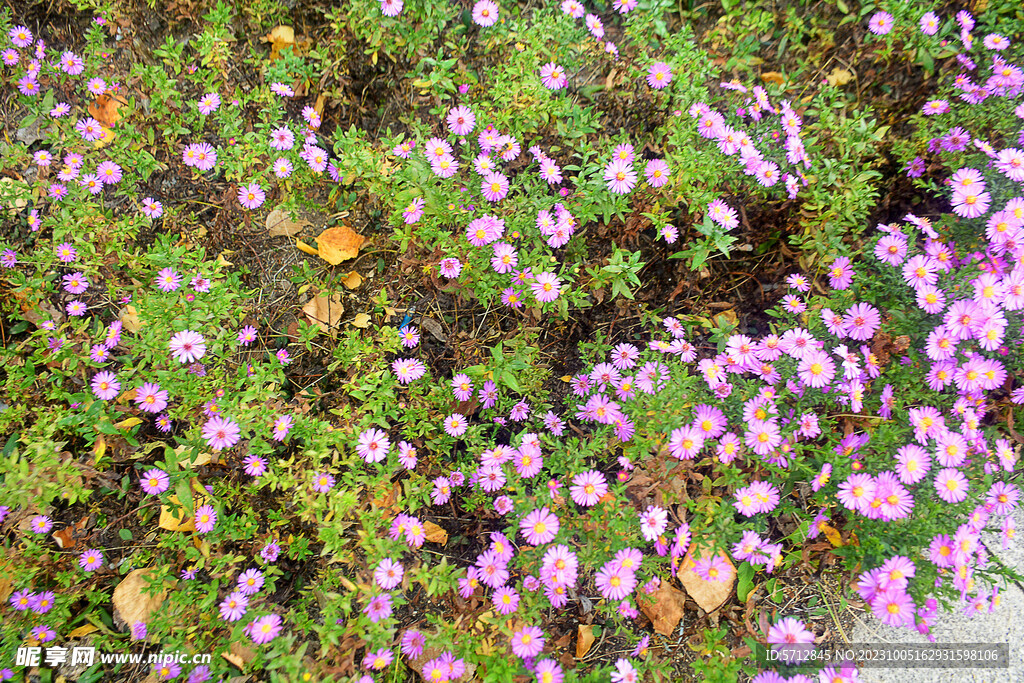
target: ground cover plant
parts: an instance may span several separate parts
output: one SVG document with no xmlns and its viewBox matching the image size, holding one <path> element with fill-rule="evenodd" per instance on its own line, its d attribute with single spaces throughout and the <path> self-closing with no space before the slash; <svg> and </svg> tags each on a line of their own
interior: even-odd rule
<svg viewBox="0 0 1024 683">
<path fill-rule="evenodd" d="M 724 4 L 712 18 L 671 2 L 543 3 L 355 0 L 341 8 L 178 3 L 157 8 L 180 16 L 146 44 L 127 46 L 125 37 L 152 8 L 124 4 L 70 14 L 75 31 L 59 31 L 43 9 L 0 15 L 5 120 L 0 245 L 3 325 L 0 680 L 149 680 L 542 681 L 654 680 L 857 681 L 856 661 L 813 666 L 805 660 L 848 607 L 927 634 L 939 609 L 995 610 L 1006 579 L 1019 579 L 989 545 L 1014 543 L 1024 291 L 1024 110 L 1019 7 L 994 2 L 978 13 L 934 3 L 840 4 L 821 17 Z M 888 83 L 818 59 L 825 35 L 864 71 L 900 73 L 907 106 Z M 804 585 L 832 580 L 837 592 L 804 598 Z M 741 285 L 750 298 L 743 307 L 727 300 Z"/>
</svg>

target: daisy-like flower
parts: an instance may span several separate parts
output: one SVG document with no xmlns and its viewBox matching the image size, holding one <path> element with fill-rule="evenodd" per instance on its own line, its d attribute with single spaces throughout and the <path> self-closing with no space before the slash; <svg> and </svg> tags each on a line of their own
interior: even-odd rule
<svg viewBox="0 0 1024 683">
<path fill-rule="evenodd" d="M 788 663 L 796 663 L 806 660 L 814 649 L 815 634 L 807 629 L 804 623 L 792 617 L 785 617 L 770 627 L 767 636 L 767 642 L 772 646 L 772 650 L 781 653 L 779 657 Z"/>
<path fill-rule="evenodd" d="M 283 630 L 283 621 L 280 615 L 274 614 L 269 614 L 254 620 L 247 628 L 248 634 L 253 642 L 257 644 L 265 644 L 270 642 L 276 638 Z"/>
<path fill-rule="evenodd" d="M 198 100 L 197 108 L 200 114 L 204 115 L 208 115 L 214 112 L 221 105 L 221 99 L 218 93 L 207 93 Z"/>
<path fill-rule="evenodd" d="M 530 286 L 533 294 L 537 301 L 543 303 L 553 301 L 559 297 L 561 282 L 555 274 L 547 272 L 543 272 L 537 274 Z"/>
<path fill-rule="evenodd" d="M 424 213 L 425 201 L 422 197 L 415 197 L 403 211 L 403 220 L 405 224 L 410 225 L 414 224 L 419 221 L 423 214 Z"/>
<path fill-rule="evenodd" d="M 730 582 L 735 574 L 735 570 L 731 566 L 727 559 L 718 554 L 708 558 L 702 558 L 697 561 L 693 569 L 700 577 L 706 581 Z"/>
<path fill-rule="evenodd" d="M 666 162 L 662 159 L 653 159 L 646 164 L 645 174 L 648 184 L 652 187 L 658 188 L 666 184 L 671 174 L 670 170 Z"/>
<path fill-rule="evenodd" d="M 115 398 L 120 390 L 121 386 L 114 372 L 106 371 L 100 371 L 95 374 L 91 382 L 91 388 L 94 394 L 98 399 L 106 401 Z"/>
<path fill-rule="evenodd" d="M 364 431 L 359 436 L 356 449 L 358 454 L 368 463 L 374 463 L 382 461 L 387 455 L 391 445 L 388 437 L 384 431 L 372 428 Z"/>
<path fill-rule="evenodd" d="M 240 591 L 235 591 L 226 596 L 219 606 L 219 611 L 221 619 L 230 623 L 239 620 L 246 614 L 249 601 L 248 597 Z"/>
<path fill-rule="evenodd" d="M 535 626 L 527 626 L 513 633 L 511 641 L 512 652 L 518 657 L 525 659 L 531 657 L 535 657 L 542 652 L 546 642 L 542 629 Z"/>
<path fill-rule="evenodd" d="M 628 194 L 634 187 L 637 181 L 637 176 L 633 168 L 631 163 L 619 159 L 615 159 L 605 168 L 604 179 L 608 185 L 608 189 L 615 194 Z"/>
<path fill-rule="evenodd" d="M 891 14 L 881 11 L 876 13 L 869 19 L 868 27 L 871 32 L 877 35 L 886 35 L 891 31 L 894 25 L 894 18 Z"/>
<path fill-rule="evenodd" d="M 18 25 L 10 29 L 8 35 L 12 42 L 16 47 L 23 48 L 29 47 L 33 40 L 33 34 L 28 28 L 22 25 Z"/>
<path fill-rule="evenodd" d="M 262 205 L 266 198 L 266 194 L 257 182 L 252 182 L 247 186 L 243 186 L 238 189 L 238 199 L 240 204 L 247 209 L 255 209 Z"/>
<path fill-rule="evenodd" d="M 408 348 L 413 348 L 418 345 L 420 339 L 420 335 L 416 327 L 410 325 L 406 325 L 400 328 L 399 332 L 403 347 Z"/>
<path fill-rule="evenodd" d="M 924 35 L 933 36 L 938 32 L 941 19 L 933 12 L 929 11 L 922 15 L 919 24 L 919 28 Z"/>
<path fill-rule="evenodd" d="M 381 561 L 376 568 L 374 572 L 374 580 L 383 590 L 391 590 L 401 583 L 404 573 L 404 568 L 402 564 L 389 558 Z"/>
<path fill-rule="evenodd" d="M 140 486 L 144 492 L 150 495 L 158 495 L 166 491 L 169 487 L 169 475 L 161 469 L 153 468 L 143 474 L 140 480 Z"/>
<path fill-rule="evenodd" d="M 255 477 L 260 477 L 267 472 L 268 468 L 266 460 L 256 455 L 250 454 L 243 459 L 244 471 L 247 475 Z"/>
<path fill-rule="evenodd" d="M 439 262 L 439 271 L 441 275 L 449 279 L 457 278 L 461 272 L 462 268 L 462 263 L 456 258 L 451 257 L 443 259 Z"/>
<path fill-rule="evenodd" d="M 158 384 L 148 382 L 141 385 L 136 391 L 136 396 L 135 401 L 139 408 L 145 412 L 158 413 L 164 410 L 167 406 L 169 395 L 167 391 L 160 388 Z"/>
<path fill-rule="evenodd" d="M 444 423 L 445 432 L 451 436 L 458 438 L 465 434 L 468 429 L 468 422 L 464 416 L 458 413 L 454 413 L 445 418 Z"/>
<path fill-rule="evenodd" d="M 283 151 L 291 149 L 294 145 L 294 135 L 290 129 L 286 127 L 280 127 L 272 130 L 269 145 L 272 149 Z"/>
<path fill-rule="evenodd" d="M 943 114 L 949 111 L 949 103 L 945 100 L 930 100 L 923 105 L 922 109 L 922 113 L 926 115 L 936 115 Z"/>
<path fill-rule="evenodd" d="M 89 549 L 82 553 L 79 558 L 79 565 L 87 572 L 91 572 L 100 568 L 103 563 L 103 556 L 101 551 L 97 549 Z"/>
<path fill-rule="evenodd" d="M 484 197 L 487 201 L 494 202 L 500 201 L 507 196 L 509 189 L 509 181 L 502 173 L 493 172 L 486 175 L 481 182 L 481 191 Z"/>
<path fill-rule="evenodd" d="M 386 594 L 382 594 L 373 597 L 362 611 L 369 616 L 372 623 L 377 623 L 383 619 L 390 617 L 393 611 L 391 595 Z"/>
<path fill-rule="evenodd" d="M 645 539 L 651 542 L 655 542 L 665 531 L 668 525 L 667 510 L 657 506 L 648 506 L 647 510 L 640 514 L 640 518 L 641 532 Z"/>
<path fill-rule="evenodd" d="M 285 415 L 278 418 L 274 423 L 272 434 L 272 438 L 276 441 L 283 441 L 293 425 L 293 418 L 289 415 Z"/>
<path fill-rule="evenodd" d="M 246 596 L 252 595 L 258 592 L 262 587 L 264 583 L 263 573 L 255 568 L 251 568 L 242 573 L 237 579 L 236 584 L 239 592 Z"/>
<path fill-rule="evenodd" d="M 196 509 L 195 513 L 194 522 L 197 532 L 202 533 L 208 533 L 212 531 L 216 524 L 217 516 L 215 509 L 210 505 L 205 505 Z"/>
<path fill-rule="evenodd" d="M 559 518 L 544 507 L 532 511 L 521 520 L 520 527 L 527 543 L 534 546 L 538 546 L 553 541 L 560 528 Z"/>
<path fill-rule="evenodd" d="M 569 488 L 572 499 L 578 504 L 587 507 L 595 505 L 608 491 L 608 484 L 603 474 L 594 470 L 590 470 L 575 476 L 573 480 L 573 486 Z"/>
<path fill-rule="evenodd" d="M 157 288 L 165 292 L 169 292 L 176 291 L 180 286 L 182 281 L 181 276 L 172 268 L 168 267 L 160 270 L 157 275 L 155 283 Z"/>
<path fill-rule="evenodd" d="M 196 362 L 206 354 L 206 343 L 204 337 L 197 332 L 189 330 L 185 330 L 175 334 L 170 340 L 169 345 L 172 356 L 181 363 L 189 363 Z"/>
<path fill-rule="evenodd" d="M 143 214 L 152 219 L 155 219 L 161 217 L 163 213 L 163 208 L 162 203 L 151 197 L 147 197 L 141 200 Z"/>
<path fill-rule="evenodd" d="M 543 85 L 550 90 L 556 90 L 564 88 L 567 84 L 567 77 L 563 68 L 552 61 L 540 68 L 540 77 Z"/>
<path fill-rule="evenodd" d="M 852 282 L 854 272 L 851 267 L 850 258 L 842 256 L 835 259 L 829 268 L 828 273 L 831 287 L 838 290 L 844 290 L 848 288 Z"/>
<path fill-rule="evenodd" d="M 334 487 L 335 477 L 325 472 L 320 472 L 313 475 L 313 490 L 318 494 L 325 494 Z"/>
<path fill-rule="evenodd" d="M 202 437 L 207 440 L 208 444 L 212 450 L 217 451 L 234 446 L 240 438 L 240 427 L 235 421 L 218 416 L 214 416 L 203 425 L 202 432 Z"/>
<path fill-rule="evenodd" d="M 475 4 L 472 11 L 472 20 L 478 25 L 484 27 L 489 27 L 494 25 L 499 20 L 499 9 L 497 4 L 492 0 L 478 0 Z"/>
<path fill-rule="evenodd" d="M 104 79 L 98 77 L 94 77 L 87 82 L 87 90 L 92 94 L 98 96 L 106 92 L 107 88 L 107 85 Z"/>
<path fill-rule="evenodd" d="M 251 326 L 244 326 L 239 332 L 237 336 L 237 342 L 243 346 L 247 346 L 257 339 L 257 331 L 255 327 Z"/>
<path fill-rule="evenodd" d="M 401 384 L 407 384 L 420 378 L 426 373 L 426 368 L 424 364 L 417 359 L 396 359 L 392 364 L 392 370 Z"/>
<path fill-rule="evenodd" d="M 83 302 L 78 300 L 73 300 L 66 305 L 66 312 L 71 316 L 80 316 L 84 315 L 87 309 L 87 305 Z"/>
<path fill-rule="evenodd" d="M 650 87 L 657 89 L 663 89 L 671 83 L 673 75 L 670 66 L 664 62 L 656 62 L 650 66 L 647 77 L 647 81 Z"/>
</svg>

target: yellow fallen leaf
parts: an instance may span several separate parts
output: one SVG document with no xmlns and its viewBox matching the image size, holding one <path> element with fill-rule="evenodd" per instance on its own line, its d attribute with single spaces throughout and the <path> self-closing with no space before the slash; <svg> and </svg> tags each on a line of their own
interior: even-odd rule
<svg viewBox="0 0 1024 683">
<path fill-rule="evenodd" d="M 99 434 L 93 446 L 93 451 L 95 458 L 95 462 L 99 462 L 105 453 L 106 449 L 105 434 Z"/>
<path fill-rule="evenodd" d="M 142 419 L 138 417 L 131 417 L 114 424 L 115 427 L 119 429 L 127 429 L 135 426 L 142 423 Z"/>
<path fill-rule="evenodd" d="M 299 250 L 311 255 L 315 256 L 319 256 L 320 252 L 315 248 L 296 238 L 296 246 Z"/>
<path fill-rule="evenodd" d="M 325 229 L 317 239 L 319 256 L 332 265 L 337 265 L 344 261 L 356 257 L 361 246 L 365 241 L 364 237 L 356 233 L 349 227 L 343 225 Z"/>
<path fill-rule="evenodd" d="M 303 306 L 302 310 L 312 324 L 316 325 L 323 331 L 327 332 L 335 329 L 338 325 L 344 312 L 344 307 L 340 293 L 329 296 L 322 294 L 311 299 Z"/>
<path fill-rule="evenodd" d="M 163 574 L 160 570 L 153 568 L 135 569 L 125 577 L 114 590 L 112 598 L 115 624 L 119 622 L 129 626 L 139 621 L 148 623 L 152 614 L 160 607 L 167 594 L 167 590 L 163 589 L 155 594 L 150 593 L 149 583 L 155 578 Z"/>
<path fill-rule="evenodd" d="M 137 310 L 134 306 L 129 304 L 124 307 L 121 312 L 119 317 L 124 329 L 132 333 L 137 333 L 144 323 L 141 322 Z"/>
<path fill-rule="evenodd" d="M 578 625 L 578 633 L 576 647 L 576 659 L 582 659 L 588 653 L 595 640 L 593 633 L 593 625 Z"/>
<path fill-rule="evenodd" d="M 827 523 L 822 522 L 818 525 L 820 530 L 824 533 L 826 537 L 833 546 L 834 547 L 839 547 L 844 545 L 839 531 Z"/>
<path fill-rule="evenodd" d="M 233 251 L 225 251 L 220 254 L 219 255 L 214 263 L 215 267 L 220 268 L 233 266 L 234 264 L 226 259 L 225 255 L 230 255 L 234 253 Z"/>
<path fill-rule="evenodd" d="M 370 316 L 364 313 L 360 313 L 355 316 L 351 324 L 357 328 L 364 329 L 368 327 L 370 322 Z"/>
<path fill-rule="evenodd" d="M 852 79 L 853 74 L 849 71 L 836 66 L 826 77 L 827 84 L 834 86 L 841 86 L 846 84 Z"/>
<path fill-rule="evenodd" d="M 115 131 L 111 128 L 101 125 L 101 128 L 103 135 L 92 143 L 96 149 L 101 149 L 106 146 L 115 139 L 116 135 Z"/>
<path fill-rule="evenodd" d="M 266 227 L 270 236 L 285 236 L 292 237 L 300 233 L 305 226 L 312 225 L 309 221 L 302 219 L 292 220 L 289 214 L 279 209 L 274 209 L 268 216 L 266 220 Z"/>
<path fill-rule="evenodd" d="M 352 591 L 356 591 L 357 587 L 351 580 L 346 577 L 340 577 L 340 582 L 347 590 Z"/>
<path fill-rule="evenodd" d="M 73 630 L 67 634 L 66 638 L 71 639 L 80 638 L 91 633 L 98 631 L 98 627 L 92 624 L 87 624 Z"/>
<path fill-rule="evenodd" d="M 170 531 L 177 531 L 188 532 L 195 531 L 194 521 L 192 515 L 189 515 L 180 502 L 179 498 L 175 495 L 171 495 L 168 502 L 174 505 L 161 505 L 158 527 Z"/>
<path fill-rule="evenodd" d="M 295 43 L 294 29 L 288 26 L 280 25 L 273 29 L 270 33 L 265 36 L 265 40 L 271 43 L 271 52 L 270 59 L 275 60 L 279 59 L 281 51 L 289 47 L 293 47 Z"/>
<path fill-rule="evenodd" d="M 353 290 L 358 288 L 363 282 L 363 278 L 357 271 L 352 271 L 342 280 L 342 284 L 348 289 Z"/>
<path fill-rule="evenodd" d="M 122 105 L 127 104 L 125 100 L 119 96 L 105 93 L 98 96 L 88 107 L 89 114 L 98 121 L 105 127 L 110 128 L 122 118 L 118 110 Z"/>
<path fill-rule="evenodd" d="M 768 72 L 761 73 L 761 78 L 763 82 L 769 83 L 773 83 L 777 85 L 783 85 L 784 79 L 781 73 L 773 71 Z"/>
<path fill-rule="evenodd" d="M 437 543 L 441 545 L 445 545 L 448 539 L 448 534 L 443 528 L 432 522 L 426 521 L 424 523 L 425 537 L 427 541 Z"/>
</svg>

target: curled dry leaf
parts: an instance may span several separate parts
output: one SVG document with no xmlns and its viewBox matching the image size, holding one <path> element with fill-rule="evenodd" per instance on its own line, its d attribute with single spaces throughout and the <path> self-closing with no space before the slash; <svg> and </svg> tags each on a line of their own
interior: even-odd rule
<svg viewBox="0 0 1024 683">
<path fill-rule="evenodd" d="M 148 623 L 152 614 L 160 607 L 167 594 L 168 590 L 164 589 L 155 594 L 149 592 L 149 584 L 153 577 L 158 577 L 163 574 L 155 568 L 134 569 L 114 590 L 112 601 L 114 609 L 115 623 L 130 624 L 140 621 Z"/>
<path fill-rule="evenodd" d="M 429 521 L 424 522 L 425 537 L 427 541 L 437 543 L 441 545 L 445 545 L 448 539 L 448 533 L 441 526 Z"/>
<path fill-rule="evenodd" d="M 319 256 L 320 252 L 315 248 L 300 240 L 296 238 L 296 246 L 299 250 L 311 255 L 315 256 Z"/>
<path fill-rule="evenodd" d="M 365 313 L 360 313 L 355 316 L 351 324 L 357 328 L 364 329 L 368 327 L 370 323 L 370 316 Z"/>
<path fill-rule="evenodd" d="M 364 281 L 363 277 L 356 271 L 352 271 L 342 280 L 342 284 L 348 289 L 353 290 L 358 288 Z"/>
<path fill-rule="evenodd" d="M 179 531 L 188 532 L 195 531 L 194 521 L 192 516 L 187 514 L 179 499 L 176 495 L 171 495 L 169 499 L 170 505 L 161 505 L 161 508 L 158 523 L 159 528 L 171 531 Z"/>
<path fill-rule="evenodd" d="M 100 95 L 89 105 L 88 110 L 91 116 L 101 123 L 105 127 L 109 128 L 113 126 L 122 118 L 118 109 L 127 102 L 121 97 L 105 93 Z"/>
<path fill-rule="evenodd" d="M 292 220 L 289 214 L 279 209 L 275 209 L 267 216 L 266 223 L 266 227 L 270 236 L 285 236 L 292 237 L 300 233 L 304 227 L 311 225 L 310 222 L 304 219 Z"/>
<path fill-rule="evenodd" d="M 665 636 L 671 636 L 682 618 L 684 613 L 684 606 L 686 594 L 672 586 L 668 582 L 663 580 L 658 589 L 652 596 L 653 602 L 649 603 L 645 600 L 640 600 L 640 606 L 645 615 L 651 620 L 654 630 L 658 633 Z"/>
<path fill-rule="evenodd" d="M 265 40 L 271 43 L 271 53 L 270 57 L 271 61 L 279 59 L 281 51 L 289 47 L 294 47 L 295 43 L 295 39 L 294 28 L 287 26 L 279 25 L 265 36 Z"/>
<path fill-rule="evenodd" d="M 302 310 L 312 324 L 316 325 L 323 331 L 328 332 L 337 327 L 344 312 L 344 307 L 340 293 L 329 296 L 322 294 L 313 298 L 304 305 Z"/>
<path fill-rule="evenodd" d="M 730 559 L 722 550 L 717 553 L 728 564 L 732 571 L 732 577 L 727 581 L 707 581 L 694 572 L 695 562 L 692 556 L 694 549 L 692 548 L 683 559 L 679 576 L 680 580 L 687 592 L 704 611 L 709 613 L 719 608 L 732 596 L 736 573 L 735 568 Z M 699 550 L 701 557 L 709 556 Z"/>
<path fill-rule="evenodd" d="M 595 640 L 593 633 L 593 625 L 586 625 L 582 624 L 578 626 L 578 632 L 576 646 L 576 659 L 582 659 L 589 652 Z"/>
<path fill-rule="evenodd" d="M 132 305 L 128 304 L 123 308 L 120 314 L 119 319 L 124 329 L 133 334 L 137 333 L 143 324 L 140 320 L 137 309 Z"/>
<path fill-rule="evenodd" d="M 347 226 L 341 225 L 324 230 L 317 239 L 318 250 L 319 256 L 332 265 L 337 265 L 344 261 L 356 257 L 360 248 L 365 241 L 364 237 L 355 232 Z"/>
</svg>

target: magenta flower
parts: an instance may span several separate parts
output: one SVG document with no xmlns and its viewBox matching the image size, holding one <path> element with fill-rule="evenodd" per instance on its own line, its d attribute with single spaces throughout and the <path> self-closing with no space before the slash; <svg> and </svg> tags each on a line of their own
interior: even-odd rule
<svg viewBox="0 0 1024 683">
<path fill-rule="evenodd" d="M 247 346 L 257 339 L 257 331 L 255 327 L 251 326 L 244 326 L 239 332 L 237 336 L 237 342 L 243 346 Z"/>
<path fill-rule="evenodd" d="M 203 115 L 208 115 L 214 112 L 221 104 L 221 99 L 218 93 L 209 93 L 201 97 L 197 106 L 199 113 Z"/>
<path fill-rule="evenodd" d="M 542 652 L 545 644 L 545 637 L 542 629 L 535 626 L 527 626 L 513 633 L 511 641 L 512 652 L 518 657 L 525 659 L 531 657 L 535 657 Z"/>
<path fill-rule="evenodd" d="M 200 334 L 194 331 L 188 330 L 184 330 L 173 335 L 169 343 L 170 350 L 174 358 L 182 363 L 187 363 L 196 362 L 206 354 L 206 345 L 204 337 Z"/>
<path fill-rule="evenodd" d="M 377 623 L 383 619 L 390 617 L 393 611 L 391 595 L 383 594 L 382 595 L 374 596 L 363 610 L 368 616 L 373 623 Z"/>
<path fill-rule="evenodd" d="M 476 118 L 471 109 L 463 105 L 451 108 L 447 117 L 446 122 L 450 130 L 456 135 L 462 136 L 467 135 L 472 132 L 476 122 Z"/>
<path fill-rule="evenodd" d="M 157 468 L 152 468 L 143 475 L 140 482 L 140 486 L 145 493 L 152 495 L 157 495 L 166 491 L 169 487 L 169 477 L 167 473 Z"/>
<path fill-rule="evenodd" d="M 158 384 L 146 382 L 136 390 L 136 403 L 141 410 L 152 413 L 158 413 L 164 410 L 167 406 L 169 394 L 166 390 L 162 390 Z"/>
<path fill-rule="evenodd" d="M 202 429 L 202 437 L 207 440 L 208 444 L 212 450 L 217 451 L 234 446 L 238 441 L 240 437 L 240 428 L 238 424 L 232 420 L 215 416 L 206 422 Z"/>
<path fill-rule="evenodd" d="M 890 14 L 883 11 L 875 13 L 870 19 L 868 23 L 868 27 L 871 32 L 877 35 L 886 35 L 891 31 L 894 25 L 894 17 Z"/>
<path fill-rule="evenodd" d="M 462 269 L 462 263 L 456 258 L 445 258 L 440 261 L 439 266 L 439 271 L 441 275 L 449 279 L 453 279 L 458 277 Z"/>
<path fill-rule="evenodd" d="M 246 613 L 249 601 L 248 597 L 243 593 L 236 591 L 226 596 L 219 606 L 219 611 L 221 619 L 228 622 L 232 622 L 240 620 Z"/>
<path fill-rule="evenodd" d="M 667 163 L 662 159 L 655 159 L 648 161 L 645 172 L 648 184 L 652 187 L 657 188 L 666 184 L 671 173 Z"/>
<path fill-rule="evenodd" d="M 267 461 L 261 457 L 251 454 L 243 458 L 244 471 L 247 475 L 255 477 L 260 477 L 267 472 Z"/>
<path fill-rule="evenodd" d="M 374 573 L 374 580 L 383 590 L 391 590 L 401 583 L 404 573 L 404 568 L 402 564 L 390 559 L 384 559 L 378 565 Z"/>
<path fill-rule="evenodd" d="M 623 567 L 616 561 L 607 562 L 596 574 L 594 578 L 596 587 L 607 600 L 622 600 L 632 593 L 637 583 L 634 572 Z"/>
<path fill-rule="evenodd" d="M 270 614 L 254 620 L 247 628 L 248 633 L 252 641 L 257 644 L 264 644 L 268 643 L 278 636 L 283 629 L 283 622 L 281 617 L 276 614 Z"/>
<path fill-rule="evenodd" d="M 946 502 L 953 504 L 961 502 L 966 499 L 969 488 L 969 484 L 965 475 L 957 469 L 951 468 L 946 468 L 939 471 L 935 477 L 934 484 L 936 490 L 940 498 Z"/>
<path fill-rule="evenodd" d="M 407 384 L 418 379 L 424 375 L 426 371 L 425 365 L 417 359 L 396 359 L 392 364 L 392 370 L 401 384 Z"/>
<path fill-rule="evenodd" d="M 560 528 L 559 519 L 544 506 L 529 513 L 520 523 L 520 527 L 528 544 L 536 546 L 551 542 L 557 534 Z"/>
<path fill-rule="evenodd" d="M 461 401 L 467 401 L 472 397 L 473 389 L 473 385 L 471 379 L 466 375 L 461 373 L 452 378 L 451 385 L 453 394 L 456 400 Z"/>
<path fill-rule="evenodd" d="M 358 454 L 368 463 L 374 463 L 379 462 L 387 456 L 391 445 L 388 437 L 384 431 L 372 428 L 364 431 L 359 436 L 356 449 Z"/>
<path fill-rule="evenodd" d="M 567 84 L 567 77 L 563 68 L 552 61 L 540 68 L 540 77 L 543 85 L 550 90 L 558 90 L 564 88 Z"/>
<path fill-rule="evenodd" d="M 492 598 L 492 602 L 499 614 L 507 616 L 517 610 L 520 600 L 519 594 L 512 588 L 508 586 L 502 586 L 496 590 Z"/>
<path fill-rule="evenodd" d="M 116 397 L 120 389 L 120 383 L 117 379 L 115 373 L 108 371 L 102 371 L 95 374 L 91 382 L 91 387 L 95 396 L 101 400 L 110 400 Z"/>
<path fill-rule="evenodd" d="M 335 478 L 331 475 L 327 473 L 319 473 L 315 475 L 314 474 L 312 487 L 315 492 L 321 493 L 325 493 L 331 489 L 335 483 Z"/>
<path fill-rule="evenodd" d="M 264 583 L 264 578 L 262 572 L 254 568 L 252 568 L 242 573 L 238 578 L 236 583 L 239 591 L 245 596 L 249 596 L 258 592 L 262 587 Z"/>
<path fill-rule="evenodd" d="M 173 268 L 168 267 L 160 270 L 156 279 L 156 285 L 159 290 L 166 292 L 171 292 L 177 290 L 180 286 L 181 282 L 181 278 Z"/>
<path fill-rule="evenodd" d="M 205 505 L 196 509 L 195 514 L 194 522 L 197 532 L 202 533 L 209 533 L 216 526 L 217 516 L 215 509 L 210 505 Z"/>
<path fill-rule="evenodd" d="M 666 87 L 671 83 L 673 75 L 670 66 L 664 62 L 656 62 L 650 66 L 647 78 L 648 85 L 655 89 L 662 89 Z"/>
<path fill-rule="evenodd" d="M 809 631 L 801 621 L 792 617 L 785 617 L 770 627 L 767 636 L 767 642 L 772 646 L 772 650 L 780 653 L 780 658 L 789 663 L 796 663 L 806 660 L 814 649 L 815 634 Z"/>
<path fill-rule="evenodd" d="M 289 432 L 293 424 L 293 419 L 289 414 L 278 418 L 273 425 L 272 438 L 276 441 L 283 441 Z"/>
<path fill-rule="evenodd" d="M 530 285 L 532 292 L 537 301 L 543 303 L 553 301 L 559 297 L 561 282 L 555 274 L 548 272 L 541 272 L 536 275 L 533 282 Z"/>
<path fill-rule="evenodd" d="M 637 181 L 637 176 L 633 168 L 631 163 L 618 159 L 613 159 L 605 169 L 604 178 L 608 185 L 608 189 L 615 194 L 627 194 L 633 189 Z"/>
<path fill-rule="evenodd" d="M 103 556 L 100 550 L 96 549 L 90 549 L 80 554 L 79 562 L 80 566 L 87 572 L 91 572 L 100 568 L 103 563 Z"/>
<path fill-rule="evenodd" d="M 451 436 L 458 438 L 465 434 L 468 429 L 468 422 L 464 416 L 457 413 L 453 413 L 444 420 L 444 431 Z"/>
<path fill-rule="evenodd" d="M 570 491 L 572 499 L 578 504 L 587 507 L 595 505 L 608 491 L 608 484 L 603 474 L 594 470 L 590 470 L 575 476 Z"/>
<path fill-rule="evenodd" d="M 828 271 L 831 287 L 838 290 L 845 290 L 851 285 L 854 273 L 850 265 L 850 258 L 841 256 L 835 259 Z"/>
<path fill-rule="evenodd" d="M 238 191 L 238 199 L 240 204 L 247 209 L 255 209 L 262 205 L 266 198 L 266 194 L 257 182 L 252 182 L 247 186 L 240 187 Z"/>
</svg>

